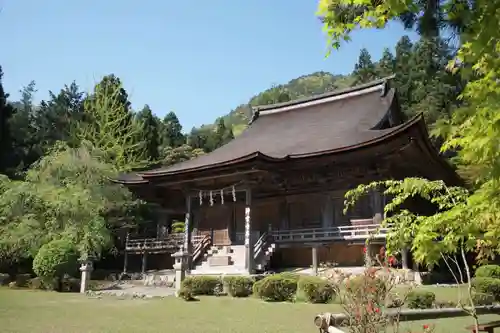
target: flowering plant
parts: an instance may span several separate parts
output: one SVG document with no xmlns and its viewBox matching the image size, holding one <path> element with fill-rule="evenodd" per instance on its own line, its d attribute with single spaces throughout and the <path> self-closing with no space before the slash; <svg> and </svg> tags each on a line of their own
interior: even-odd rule
<svg viewBox="0 0 500 333">
<path fill-rule="evenodd" d="M 395 257 L 387 257 L 383 247 L 375 258 L 379 265 L 370 267 L 372 260 L 367 258 L 367 267 L 362 275 L 355 276 L 343 279 L 343 288 L 337 289 L 341 304 L 347 317 L 349 332 L 356 333 L 373 333 L 386 332 L 391 329 L 397 333 L 399 329 L 399 312 L 411 288 L 407 290 L 403 295 L 396 295 L 393 290 L 397 283 L 397 279 L 394 271 L 390 269 L 391 265 L 396 265 Z M 397 313 L 389 318 L 384 310 L 390 307 Z M 368 252 L 365 246 L 362 251 L 366 254 Z M 394 302 L 395 294 L 398 301 Z"/>
</svg>

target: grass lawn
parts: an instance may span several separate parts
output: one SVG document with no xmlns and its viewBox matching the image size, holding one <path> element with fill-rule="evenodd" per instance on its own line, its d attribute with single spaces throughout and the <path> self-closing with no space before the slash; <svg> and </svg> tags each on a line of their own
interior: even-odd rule
<svg viewBox="0 0 500 333">
<path fill-rule="evenodd" d="M 184 333 L 201 332 L 208 333 L 213 332 L 272 333 L 317 332 L 313 324 L 314 315 L 321 312 L 336 312 L 340 310 L 340 306 L 336 304 L 326 305 L 315 305 L 300 303 L 265 303 L 254 298 L 242 299 L 235 299 L 228 297 L 205 297 L 196 302 L 187 302 L 172 297 L 163 299 L 141 300 L 122 300 L 113 297 L 98 299 L 76 294 L 65 294 L 50 292 L 23 290 L 0 289 L 0 333 L 68 333 L 121 332 L 129 333 L 152 332 Z M 466 332 L 463 328 L 471 322 L 468 317 L 435 320 L 436 333 L 457 333 Z M 424 322 L 402 323 L 402 327 L 414 328 L 413 332 L 421 332 Z M 485 316 L 484 320 L 500 319 L 500 316 Z"/>
</svg>

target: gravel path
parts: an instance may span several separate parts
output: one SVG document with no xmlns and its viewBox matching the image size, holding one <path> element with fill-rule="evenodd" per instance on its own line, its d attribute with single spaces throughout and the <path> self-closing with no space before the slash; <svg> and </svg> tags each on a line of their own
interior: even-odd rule
<svg viewBox="0 0 500 333">
<path fill-rule="evenodd" d="M 96 295 L 106 295 L 126 297 L 132 297 L 147 298 L 160 297 L 175 296 L 175 288 L 148 286 L 136 285 L 128 283 L 121 283 L 104 290 L 92 291 L 91 294 Z"/>
</svg>

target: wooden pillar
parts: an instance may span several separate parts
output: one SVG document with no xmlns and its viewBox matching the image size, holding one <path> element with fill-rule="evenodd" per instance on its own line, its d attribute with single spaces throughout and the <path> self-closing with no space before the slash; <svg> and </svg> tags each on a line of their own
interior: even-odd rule
<svg viewBox="0 0 500 333">
<path fill-rule="evenodd" d="M 252 228 L 251 223 L 251 198 L 252 200 L 251 188 L 246 190 L 245 215 L 245 267 L 250 275 L 254 272 L 254 244 Z"/>
<path fill-rule="evenodd" d="M 142 261 L 142 268 L 141 270 L 143 275 L 146 271 L 147 259 L 147 255 L 148 255 L 147 251 L 145 251 L 143 252 Z"/>
<path fill-rule="evenodd" d="M 325 200 L 322 211 L 322 228 L 328 228 L 333 226 L 334 214 L 333 200 L 332 199 L 328 194 L 325 199 Z"/>
<path fill-rule="evenodd" d="M 371 191 L 370 195 L 373 209 L 373 217 L 377 219 L 382 219 L 384 210 L 383 203 L 383 199 L 381 193 L 378 189 L 376 189 Z"/>
<path fill-rule="evenodd" d="M 317 245 L 313 245 L 312 248 L 312 274 L 313 276 L 317 276 L 318 274 L 318 260 Z"/>
<path fill-rule="evenodd" d="M 280 207 L 279 211 L 280 217 L 280 225 L 279 229 L 281 229 L 285 230 L 289 229 L 289 221 L 288 217 L 289 217 L 288 211 L 289 213 L 288 207 L 288 203 L 286 199 L 287 198 L 283 198 L 283 201 L 280 202 Z"/>
<path fill-rule="evenodd" d="M 186 198 L 185 222 L 185 227 L 184 225 L 185 230 L 184 241 L 184 251 L 187 255 L 186 254 L 187 260 L 187 267 L 189 270 L 191 266 L 192 256 L 192 250 L 191 229 L 192 231 L 191 224 L 191 196 L 187 195 Z"/>
</svg>

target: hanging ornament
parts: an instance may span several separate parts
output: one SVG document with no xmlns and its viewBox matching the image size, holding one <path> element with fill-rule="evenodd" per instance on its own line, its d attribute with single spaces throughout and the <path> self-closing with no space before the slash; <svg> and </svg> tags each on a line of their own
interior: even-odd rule
<svg viewBox="0 0 500 333">
<path fill-rule="evenodd" d="M 221 204 L 224 205 L 224 190 L 222 189 L 220 190 Z"/>
<path fill-rule="evenodd" d="M 236 196 L 235 187 L 233 184 L 232 189 L 233 202 L 236 202 Z"/>
<path fill-rule="evenodd" d="M 211 192 L 210 190 L 209 195 L 210 206 L 213 206 L 214 203 L 212 191 Z"/>
<path fill-rule="evenodd" d="M 199 192 L 199 202 L 200 206 L 201 206 L 203 202 L 203 197 L 202 199 L 203 195 L 203 194 L 201 190 Z"/>
</svg>

